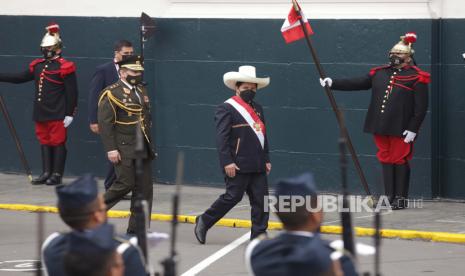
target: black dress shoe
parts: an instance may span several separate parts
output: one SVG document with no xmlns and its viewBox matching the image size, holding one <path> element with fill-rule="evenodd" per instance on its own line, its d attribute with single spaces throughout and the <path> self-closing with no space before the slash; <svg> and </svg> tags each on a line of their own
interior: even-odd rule
<svg viewBox="0 0 465 276">
<path fill-rule="evenodd" d="M 41 175 L 31 181 L 31 184 L 34 185 L 38 185 L 45 184 L 47 180 L 50 176 L 51 174 L 48 172 L 43 172 Z"/>
<path fill-rule="evenodd" d="M 196 219 L 196 225 L 194 231 L 196 237 L 200 244 L 205 244 L 207 231 L 208 230 L 206 226 L 201 218 L 201 216 L 197 216 Z"/>
<path fill-rule="evenodd" d="M 61 175 L 57 173 L 53 173 L 51 177 L 47 179 L 46 183 L 44 184 L 49 185 L 58 185 L 62 183 L 62 177 Z"/>
</svg>

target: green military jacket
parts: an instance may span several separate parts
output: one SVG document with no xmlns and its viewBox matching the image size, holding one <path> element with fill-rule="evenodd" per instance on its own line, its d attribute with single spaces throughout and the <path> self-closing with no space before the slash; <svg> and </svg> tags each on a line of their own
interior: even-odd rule
<svg viewBox="0 0 465 276">
<path fill-rule="evenodd" d="M 105 88 L 101 93 L 98 105 L 98 123 L 101 138 L 106 152 L 118 150 L 123 158 L 135 159 L 137 157 L 135 152 L 136 140 L 136 126 L 141 125 L 145 143 L 146 150 L 142 158 L 154 158 L 155 154 L 153 147 L 151 136 L 151 123 L 150 102 L 145 87 L 141 86 L 135 87 L 135 91 L 130 89 L 126 84 L 119 80 L 119 81 Z"/>
</svg>

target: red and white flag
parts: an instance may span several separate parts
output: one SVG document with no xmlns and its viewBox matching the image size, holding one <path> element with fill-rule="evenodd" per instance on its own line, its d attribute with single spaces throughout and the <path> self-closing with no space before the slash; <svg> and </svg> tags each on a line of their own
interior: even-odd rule
<svg viewBox="0 0 465 276">
<path fill-rule="evenodd" d="M 304 23 L 304 27 L 306 28 L 308 34 L 311 35 L 314 33 L 307 19 L 301 9 L 300 11 L 301 17 L 299 14 L 294 8 L 294 6 L 292 6 L 290 11 L 284 23 L 281 28 L 281 31 L 286 43 L 291 43 L 295 41 L 299 40 L 305 37 L 305 34 L 301 26 L 299 19 L 301 18 Z M 300 5 L 299 8 L 300 10 Z"/>
</svg>

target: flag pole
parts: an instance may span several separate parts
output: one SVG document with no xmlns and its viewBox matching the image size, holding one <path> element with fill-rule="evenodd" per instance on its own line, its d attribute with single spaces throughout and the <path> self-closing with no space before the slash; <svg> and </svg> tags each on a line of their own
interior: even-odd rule
<svg viewBox="0 0 465 276">
<path fill-rule="evenodd" d="M 334 96 L 330 88 L 326 85 L 324 88 L 336 117 L 339 126 L 342 134 L 346 141 L 348 149 L 353 161 L 361 181 L 363 187 L 368 196 L 372 195 L 369 189 L 368 184 L 355 151 L 355 149 L 351 141 L 348 131 L 344 122 L 340 111 L 338 107 Z M 322 67 L 318 57 L 310 39 L 308 31 L 305 27 L 300 8 L 296 1 L 297 0 L 292 0 L 294 9 L 299 15 L 299 19 L 300 25 L 304 33 L 306 41 L 319 74 L 322 79 L 326 78 L 326 75 Z"/>
<path fill-rule="evenodd" d="M 12 121 L 10 116 L 3 98 L 1 94 L 0 95 L 0 109 L 3 114 L 4 117 L 9 129 L 11 135 L 15 143 L 20 159 L 25 171 L 27 176 L 29 180 L 29 182 L 32 182 L 32 174 L 27 160 L 23 149 L 15 128 Z"/>
</svg>

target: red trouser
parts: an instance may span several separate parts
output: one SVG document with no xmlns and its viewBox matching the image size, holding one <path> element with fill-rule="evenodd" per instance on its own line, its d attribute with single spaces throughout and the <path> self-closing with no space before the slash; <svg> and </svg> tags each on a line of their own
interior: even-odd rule
<svg viewBox="0 0 465 276">
<path fill-rule="evenodd" d="M 57 120 L 57 121 L 35 122 L 35 130 L 36 136 L 39 141 L 40 145 L 56 146 L 63 145 L 66 141 L 66 137 L 67 131 L 62 120 Z"/>
<path fill-rule="evenodd" d="M 374 137 L 375 143 L 378 149 L 377 157 L 381 163 L 396 164 L 398 165 L 403 164 L 412 159 L 413 153 L 413 143 L 405 143 L 403 137 L 389 136 L 379 135 L 375 134 Z"/>
</svg>

